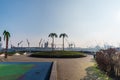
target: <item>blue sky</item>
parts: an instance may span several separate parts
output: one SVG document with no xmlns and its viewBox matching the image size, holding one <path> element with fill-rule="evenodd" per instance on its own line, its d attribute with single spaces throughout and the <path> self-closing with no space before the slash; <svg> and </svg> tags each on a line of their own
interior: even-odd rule
<svg viewBox="0 0 120 80">
<path fill-rule="evenodd" d="M 8 30 L 11 34 L 10 44 L 12 44 L 17 47 L 17 43 L 22 40 L 24 41 L 23 46 L 27 46 L 26 39 L 27 39 L 31 42 L 31 46 L 38 46 L 38 43 L 41 38 L 51 41 L 51 39 L 47 37 L 49 33 L 54 32 L 58 34 L 59 35 L 60 33 L 64 33 L 68 34 L 69 38 L 67 39 L 69 42 L 73 42 L 79 47 L 94 46 L 97 44 L 103 45 L 105 43 L 112 44 L 118 46 L 120 42 L 120 36 L 119 38 L 120 32 L 120 1 L 118 0 L 0 0 L 0 32 L 1 36 L 4 30 Z M 56 41 L 57 44 L 61 44 L 61 39 L 57 38 Z"/>
</svg>

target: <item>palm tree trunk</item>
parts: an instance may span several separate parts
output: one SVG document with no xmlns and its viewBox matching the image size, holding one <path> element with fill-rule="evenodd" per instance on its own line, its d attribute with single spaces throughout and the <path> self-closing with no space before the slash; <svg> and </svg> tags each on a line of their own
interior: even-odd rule
<svg viewBox="0 0 120 80">
<path fill-rule="evenodd" d="M 52 52 L 54 49 L 54 38 L 52 38 Z"/>
<path fill-rule="evenodd" d="M 63 52 L 64 50 L 64 36 L 63 38 Z"/>
<path fill-rule="evenodd" d="M 6 37 L 6 47 L 5 54 L 5 58 L 7 58 L 8 54 L 7 55 L 8 45 L 8 37 Z"/>
</svg>

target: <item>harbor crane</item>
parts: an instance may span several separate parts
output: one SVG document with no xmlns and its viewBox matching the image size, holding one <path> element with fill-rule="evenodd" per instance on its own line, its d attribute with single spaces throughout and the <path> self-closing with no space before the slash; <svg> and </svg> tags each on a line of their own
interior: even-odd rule
<svg viewBox="0 0 120 80">
<path fill-rule="evenodd" d="M 40 47 L 42 40 L 42 38 L 39 43 L 39 47 Z"/>
<path fill-rule="evenodd" d="M 18 48 L 19 46 L 23 41 L 20 41 L 18 44 Z"/>
<path fill-rule="evenodd" d="M 29 43 L 28 39 L 26 39 L 27 41 L 28 47 L 30 47 L 30 41 Z"/>
<path fill-rule="evenodd" d="M 73 48 L 74 47 L 75 49 L 75 43 L 73 42 L 70 43 L 70 41 L 69 43 L 67 39 L 65 39 L 68 44 L 69 48 Z"/>
</svg>

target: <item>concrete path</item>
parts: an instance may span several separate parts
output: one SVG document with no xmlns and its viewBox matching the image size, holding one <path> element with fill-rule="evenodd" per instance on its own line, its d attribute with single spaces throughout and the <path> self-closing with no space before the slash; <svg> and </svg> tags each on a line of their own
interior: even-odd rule
<svg viewBox="0 0 120 80">
<path fill-rule="evenodd" d="M 79 80 L 85 78 L 83 77 L 87 75 L 87 74 L 85 69 L 93 65 L 94 65 L 94 61 L 93 63 L 92 60 L 93 56 L 91 55 L 86 56 L 88 57 L 80 58 L 67 58 L 69 59 L 61 58 L 62 59 L 58 58 L 37 58 L 29 57 L 22 55 L 18 56 L 9 56 L 8 58 L 8 62 L 46 62 L 57 61 L 57 66 L 58 76 L 58 80 Z"/>
</svg>

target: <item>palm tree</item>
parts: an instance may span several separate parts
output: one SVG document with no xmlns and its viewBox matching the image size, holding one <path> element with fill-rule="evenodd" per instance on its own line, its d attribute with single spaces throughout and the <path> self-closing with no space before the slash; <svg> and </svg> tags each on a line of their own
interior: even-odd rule
<svg viewBox="0 0 120 80">
<path fill-rule="evenodd" d="M 61 38 L 62 36 L 63 40 L 63 52 L 64 50 L 64 38 L 69 36 L 65 33 L 61 33 L 59 37 Z"/>
<path fill-rule="evenodd" d="M 50 33 L 48 37 L 51 37 L 52 39 L 52 52 L 54 48 L 54 38 L 57 38 L 57 34 L 55 33 Z"/>
<path fill-rule="evenodd" d="M 6 48 L 5 53 L 5 57 L 6 59 L 8 54 L 7 53 L 8 48 L 8 44 L 10 36 L 10 33 L 7 31 L 5 29 L 3 33 L 4 39 L 6 42 Z"/>
</svg>

